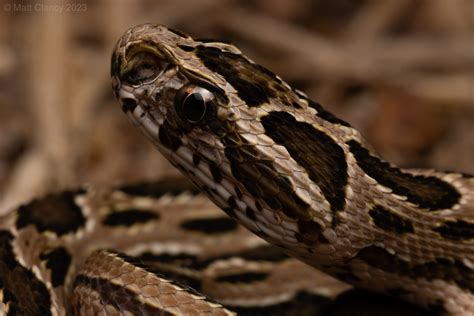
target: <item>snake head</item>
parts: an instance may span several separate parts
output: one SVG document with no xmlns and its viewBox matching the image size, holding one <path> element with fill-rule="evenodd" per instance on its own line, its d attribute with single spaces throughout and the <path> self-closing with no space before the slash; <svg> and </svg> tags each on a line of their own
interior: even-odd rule
<svg viewBox="0 0 474 316">
<path fill-rule="evenodd" d="M 309 204 L 295 193 L 295 185 L 288 175 L 295 167 L 287 150 L 280 143 L 294 138 L 289 127 L 298 123 L 295 118 L 313 120 L 315 109 L 309 109 L 308 101 L 304 95 L 295 91 L 275 74 L 250 60 L 233 45 L 216 41 L 198 40 L 180 32 L 160 25 L 144 24 L 128 30 L 118 42 L 113 54 L 111 68 L 114 92 L 123 110 L 134 124 L 138 126 L 168 160 L 204 190 L 218 206 L 256 233 L 281 242 L 281 232 L 272 231 L 269 221 L 281 223 L 283 217 L 292 220 L 286 227 L 290 236 L 295 234 L 297 219 L 304 224 L 313 216 L 307 211 Z M 310 125 L 306 124 L 302 129 L 302 144 L 309 135 Z M 308 181 L 303 181 L 303 186 L 307 186 Z"/>
<path fill-rule="evenodd" d="M 211 134 L 220 137 L 230 130 L 232 124 L 239 118 L 237 106 L 228 97 L 226 80 L 216 73 L 208 70 L 195 52 L 205 46 L 214 50 L 219 54 L 224 51 L 240 54 L 239 50 L 232 45 L 218 42 L 208 43 L 196 41 L 186 34 L 160 25 L 150 24 L 143 24 L 128 30 L 117 43 L 112 58 L 111 71 L 114 93 L 124 111 L 134 124 L 138 125 L 166 156 L 177 150 L 184 141 L 189 146 L 212 147 L 216 142 L 208 138 Z M 207 144 L 200 141 L 207 134 Z M 215 153 L 210 154 L 215 158 Z"/>
</svg>

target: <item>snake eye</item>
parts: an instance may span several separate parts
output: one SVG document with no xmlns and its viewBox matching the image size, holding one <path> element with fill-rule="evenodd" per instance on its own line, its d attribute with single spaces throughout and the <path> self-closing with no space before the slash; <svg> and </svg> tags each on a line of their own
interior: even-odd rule
<svg viewBox="0 0 474 316">
<path fill-rule="evenodd" d="M 175 105 L 176 111 L 181 118 L 186 121 L 190 123 L 197 123 L 201 121 L 205 116 L 208 110 L 209 105 L 214 100 L 214 95 L 208 90 L 204 88 L 193 85 L 189 85 L 182 88 L 178 94 L 177 100 Z"/>
<path fill-rule="evenodd" d="M 148 52 L 141 52 L 136 54 L 135 54 L 129 62 L 127 68 L 128 70 L 123 74 L 121 79 L 133 85 L 137 85 L 150 82 L 157 78 L 164 70 L 166 67 L 167 63 L 156 55 L 152 53 Z"/>
</svg>

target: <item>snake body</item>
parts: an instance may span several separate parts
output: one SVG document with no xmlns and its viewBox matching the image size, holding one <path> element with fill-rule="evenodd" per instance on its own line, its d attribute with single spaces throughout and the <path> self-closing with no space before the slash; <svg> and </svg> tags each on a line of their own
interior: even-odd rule
<svg viewBox="0 0 474 316">
<path fill-rule="evenodd" d="M 91 188 L 52 194 L 24 205 L 0 219 L 0 311 L 7 315 L 124 314 L 162 315 L 189 314 L 227 315 L 234 312 L 263 313 L 263 307 L 278 304 L 282 314 L 299 313 L 314 305 L 326 284 L 335 284 L 333 279 L 325 279 L 314 267 L 356 287 L 397 297 L 444 315 L 474 315 L 474 177 L 466 174 L 414 169 L 400 169 L 379 157 L 356 129 L 330 113 L 267 69 L 253 62 L 233 45 L 216 41 L 197 40 L 181 32 L 159 25 L 145 24 L 129 29 L 117 43 L 112 57 L 111 72 L 114 92 L 124 113 L 137 125 L 167 159 L 182 172 L 221 209 L 260 238 L 245 232 L 193 188 L 170 182 L 105 190 Z"/>
<path fill-rule="evenodd" d="M 53 193 L 20 206 L 16 211 L 2 217 L 0 221 L 0 271 L 1 289 L 0 315 L 157 315 L 184 314 L 229 315 L 237 311 L 245 314 L 268 313 L 277 310 L 282 314 L 295 314 L 302 309 L 317 311 L 321 305 L 348 287 L 321 274 L 315 269 L 285 255 L 238 225 L 215 206 L 189 182 L 184 182 L 180 179 L 169 179 L 156 182 L 142 183 L 109 189 L 92 187 L 78 190 Z"/>
</svg>

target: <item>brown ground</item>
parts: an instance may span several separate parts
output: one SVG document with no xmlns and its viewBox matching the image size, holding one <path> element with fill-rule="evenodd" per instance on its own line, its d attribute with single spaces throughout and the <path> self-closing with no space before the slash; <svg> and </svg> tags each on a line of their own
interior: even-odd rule
<svg viewBox="0 0 474 316">
<path fill-rule="evenodd" d="M 152 179 L 176 173 L 126 119 L 112 95 L 109 79 L 109 59 L 115 41 L 128 27 L 145 22 L 158 22 L 180 29 L 195 36 L 224 38 L 237 44 L 253 59 L 266 66 L 358 128 L 384 156 L 403 166 L 420 166 L 474 172 L 474 2 L 470 0 L 334 0 L 330 1 L 292 0 L 227 1 L 211 0 L 191 1 L 179 0 L 157 1 L 109 0 L 93 1 L 79 0 L 75 2 L 3 0 L 0 4 L 0 209 L 4 211 L 16 204 L 48 191 L 89 183 L 108 185 L 144 179 Z M 52 5 L 60 5 L 65 13 L 50 12 Z"/>
</svg>

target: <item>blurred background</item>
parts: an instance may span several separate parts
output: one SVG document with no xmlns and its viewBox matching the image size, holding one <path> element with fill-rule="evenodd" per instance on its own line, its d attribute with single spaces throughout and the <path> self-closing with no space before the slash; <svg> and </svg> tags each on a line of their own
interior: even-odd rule
<svg viewBox="0 0 474 316">
<path fill-rule="evenodd" d="M 193 36 L 224 39 L 235 43 L 252 59 L 265 66 L 360 130 L 384 157 L 404 167 L 431 167 L 474 173 L 474 0 L 333 0 L 329 1 L 293 0 L 204 0 L 196 1 L 174 0 L 154 0 L 36 1 L 0 0 L 0 210 L 5 211 L 14 206 L 46 192 L 88 184 L 108 186 L 178 174 L 126 119 L 112 95 L 109 74 L 110 55 L 116 41 L 127 28 L 143 22 L 157 22 L 185 31 Z"/>
</svg>

